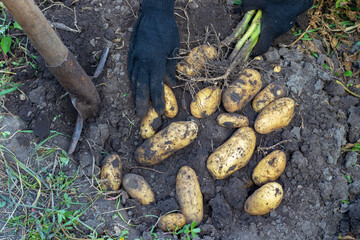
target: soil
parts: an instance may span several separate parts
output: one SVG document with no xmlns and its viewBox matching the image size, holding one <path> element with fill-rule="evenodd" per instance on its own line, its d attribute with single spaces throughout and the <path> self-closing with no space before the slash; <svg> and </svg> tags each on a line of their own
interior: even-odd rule
<svg viewBox="0 0 360 240">
<path fill-rule="evenodd" d="M 299 43 L 289 48 L 279 47 L 296 39 L 291 32 L 279 37 L 260 61 L 252 61 L 248 67 L 256 69 L 261 73 L 264 86 L 274 81 L 284 82 L 288 88 L 288 95 L 296 101 L 296 114 L 290 125 L 285 128 L 266 135 L 257 134 L 257 147 L 248 165 L 224 180 L 214 180 L 207 171 L 206 164 L 207 157 L 231 136 L 234 130 L 219 126 L 216 122 L 217 115 L 226 111 L 221 106 L 216 113 L 205 119 L 195 119 L 189 113 L 191 94 L 183 89 L 183 83 L 179 81 L 174 91 L 178 101 L 181 105 L 179 113 L 174 119 L 163 118 L 163 127 L 174 121 L 194 119 L 200 128 L 195 142 L 174 154 L 168 159 L 150 168 L 143 168 L 134 160 L 134 151 L 143 141 L 139 134 L 140 119 L 135 115 L 133 100 L 126 69 L 127 51 L 132 28 L 140 9 L 139 2 L 134 0 L 104 0 L 82 1 L 65 0 L 61 2 L 67 7 L 55 5 L 43 11 L 50 22 L 62 23 L 76 30 L 74 10 L 80 33 L 55 29 L 65 44 L 75 56 L 88 75 L 92 76 L 103 49 L 110 46 L 110 54 L 103 72 L 94 82 L 102 100 L 100 111 L 97 117 L 86 121 L 80 141 L 69 165 L 63 169 L 67 175 L 73 175 L 80 164 L 81 177 L 76 180 L 80 187 L 76 189 L 79 196 L 83 193 L 92 194 L 94 190 L 86 179 L 98 174 L 103 159 L 110 153 L 118 153 L 122 161 L 124 174 L 133 173 L 143 176 L 150 185 L 156 196 L 156 202 L 150 205 L 141 205 L 125 193 L 121 198 L 122 207 L 131 208 L 123 213 L 135 227 L 130 227 L 111 212 L 116 209 L 116 201 L 101 197 L 80 219 L 85 223 L 97 230 L 99 234 L 118 234 L 120 229 L 130 228 L 130 239 L 152 239 L 148 230 L 158 219 L 144 216 L 152 214 L 159 216 L 169 211 L 179 209 L 175 186 L 177 172 L 184 165 L 190 166 L 197 173 L 204 199 L 204 217 L 200 227 L 199 239 L 337 239 L 339 235 L 360 236 L 360 185 L 359 154 L 352 152 L 344 152 L 340 149 L 348 142 L 355 143 L 360 137 L 360 100 L 346 93 L 342 87 L 335 83 L 336 76 L 319 64 L 314 57 L 303 54 L 306 49 Z M 1 119 L 3 126 L 12 129 L 33 129 L 35 134 L 20 134 L 5 143 L 24 162 L 28 157 L 29 149 L 56 131 L 65 134 L 54 137 L 47 143 L 64 149 L 68 149 L 76 118 L 76 113 L 66 92 L 47 69 L 44 62 L 35 50 L 31 49 L 37 56 L 38 70 L 37 74 L 30 70 L 19 74 L 17 81 L 22 83 L 20 92 L 7 95 L 5 102 L 6 112 L 13 114 Z M 182 49 L 187 50 L 203 42 L 207 27 L 217 33 L 220 40 L 229 35 L 240 19 L 241 11 L 232 5 L 232 1 L 200 0 L 186 1 L 178 0 L 176 4 L 177 21 L 181 37 Z M 284 174 L 277 180 L 284 188 L 284 199 L 278 208 L 263 216 L 251 216 L 243 211 L 243 204 L 248 196 L 256 190 L 254 186 L 245 188 L 251 178 L 252 170 L 261 159 L 273 150 L 284 150 L 287 156 L 287 164 Z M 257 115 L 248 104 L 240 113 L 248 117 L 252 126 Z M 306 28 L 307 17 L 305 13 L 298 19 L 297 28 Z M 178 239 L 156 229 L 159 239 Z M 274 73 L 273 66 L 281 66 L 281 73 Z M 182 10 L 186 5 L 189 25 Z M 345 175 L 351 176 L 351 182 L 346 179 Z"/>
</svg>

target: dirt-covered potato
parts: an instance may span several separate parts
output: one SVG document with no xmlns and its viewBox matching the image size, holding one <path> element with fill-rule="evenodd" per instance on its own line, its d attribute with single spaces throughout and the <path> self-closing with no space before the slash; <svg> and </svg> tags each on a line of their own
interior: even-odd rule
<svg viewBox="0 0 360 240">
<path fill-rule="evenodd" d="M 173 154 L 175 152 L 185 147 L 191 143 L 196 139 L 198 131 L 198 127 L 196 123 L 191 121 L 180 121 L 171 123 L 168 127 L 164 128 L 152 137 L 143 142 L 135 151 L 135 158 L 140 164 L 148 166 L 157 164 Z"/>
<path fill-rule="evenodd" d="M 207 162 L 207 168 L 214 178 L 219 179 L 223 179 L 227 177 L 233 173 L 246 165 L 250 159 L 254 151 L 256 142 L 256 137 L 255 133 L 253 129 L 249 127 L 242 127 L 235 131 L 235 133 L 223 144 L 219 147 L 208 157 Z"/>
<path fill-rule="evenodd" d="M 252 176 L 253 181 L 255 184 L 260 186 L 266 183 L 271 182 L 275 180 L 280 177 L 280 175 L 284 172 L 286 165 L 286 156 L 284 152 L 279 150 L 275 150 L 262 159 L 257 165 L 254 170 Z"/>
<path fill-rule="evenodd" d="M 164 115 L 169 118 L 173 118 L 177 115 L 178 111 L 178 106 L 176 98 L 173 92 L 170 87 L 165 84 L 164 85 L 164 92 L 165 104 L 165 108 Z"/>
<path fill-rule="evenodd" d="M 214 113 L 220 104 L 221 102 L 221 88 L 217 87 L 210 86 L 203 89 L 198 92 L 192 101 L 190 105 L 191 114 L 195 117 L 198 118 L 205 118 L 209 116 Z"/>
<path fill-rule="evenodd" d="M 142 204 L 149 204 L 155 201 L 155 195 L 146 181 L 142 176 L 135 174 L 129 173 L 124 175 L 123 180 L 123 186 L 124 190 L 128 193 L 130 197 L 136 199 Z"/>
<path fill-rule="evenodd" d="M 254 124 L 254 127 L 257 132 L 261 134 L 267 134 L 276 130 L 286 127 L 291 121 L 294 115 L 295 102 L 292 98 L 284 97 L 286 98 L 281 98 L 274 101 L 264 108 L 257 117 Z"/>
<path fill-rule="evenodd" d="M 184 62 L 179 62 L 177 65 L 177 70 L 182 73 L 189 76 L 193 76 L 198 72 L 202 70 L 205 65 L 206 61 L 209 59 L 215 59 L 217 55 L 217 51 L 215 47 L 204 44 L 199 46 L 192 49 L 186 58 Z"/>
<path fill-rule="evenodd" d="M 186 219 L 184 215 L 180 213 L 171 213 L 164 216 L 163 215 L 159 221 L 158 226 L 161 230 L 166 231 L 172 232 L 172 231 L 181 229 L 185 224 L 186 223 Z"/>
<path fill-rule="evenodd" d="M 251 215 L 263 215 L 268 213 L 278 207 L 282 200 L 283 196 L 283 190 L 282 186 L 278 183 L 274 182 L 271 182 L 264 185 L 255 191 L 246 201 L 244 207 L 245 212 L 249 213 Z"/>
<path fill-rule="evenodd" d="M 237 128 L 249 126 L 249 121 L 247 117 L 246 116 L 235 113 L 223 113 L 219 115 L 218 114 L 217 120 L 218 124 L 223 127 L 232 128 Z"/>
<path fill-rule="evenodd" d="M 286 86 L 285 83 L 279 82 L 273 82 L 268 85 L 256 95 L 252 102 L 252 104 L 254 111 L 259 112 L 266 106 L 270 103 L 275 100 L 286 96 L 287 92 Z"/>
<path fill-rule="evenodd" d="M 152 106 L 151 106 L 147 114 L 142 118 L 140 128 L 140 134 L 143 139 L 147 139 L 153 136 L 161 126 L 162 125 L 162 121 L 161 117 L 155 110 Z"/>
<path fill-rule="evenodd" d="M 177 71 L 179 71 L 181 73 L 190 77 L 195 75 L 197 72 L 186 62 L 179 62 L 177 65 Z"/>
<path fill-rule="evenodd" d="M 176 183 L 176 193 L 179 201 L 180 209 L 186 219 L 186 223 L 191 223 L 195 220 L 198 226 L 203 218 L 203 198 L 197 176 L 195 172 L 192 168 L 187 166 L 182 166 L 177 174 Z"/>
<path fill-rule="evenodd" d="M 241 72 L 236 80 L 226 89 L 222 95 L 222 101 L 226 111 L 230 112 L 234 112 L 242 109 L 246 104 L 250 102 L 257 93 L 261 90 L 262 86 L 261 76 L 259 72 L 255 70 L 251 69 L 246 69 Z"/>
<path fill-rule="evenodd" d="M 122 163 L 119 155 L 117 154 L 109 154 L 103 161 L 103 165 L 102 165 L 100 177 L 102 181 L 101 182 L 101 189 L 104 191 L 114 191 L 118 190 L 121 184 L 122 178 Z"/>
</svg>

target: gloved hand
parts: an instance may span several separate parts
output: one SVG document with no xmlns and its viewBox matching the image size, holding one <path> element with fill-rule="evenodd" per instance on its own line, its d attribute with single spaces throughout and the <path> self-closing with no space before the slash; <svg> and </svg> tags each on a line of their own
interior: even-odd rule
<svg viewBox="0 0 360 240">
<path fill-rule="evenodd" d="M 141 117 L 145 116 L 150 106 L 150 101 L 152 101 L 153 107 L 159 115 L 163 114 L 165 106 L 164 93 L 164 78 L 167 74 L 172 81 L 176 82 L 175 73 L 177 60 L 175 58 L 178 54 L 180 42 L 178 30 L 174 15 L 174 0 L 143 0 L 140 14 L 133 28 L 128 55 L 128 73 L 131 84 L 132 91 L 135 98 L 136 114 Z"/>
<path fill-rule="evenodd" d="M 267 52 L 271 44 L 274 39 L 290 30 L 294 25 L 298 16 L 302 13 L 310 8 L 313 4 L 313 0 L 243 0 L 241 7 L 244 12 L 255 9 L 261 9 L 263 13 L 261 23 L 261 31 L 259 39 L 257 44 L 253 50 L 252 53 L 253 56 L 257 56 Z"/>
</svg>

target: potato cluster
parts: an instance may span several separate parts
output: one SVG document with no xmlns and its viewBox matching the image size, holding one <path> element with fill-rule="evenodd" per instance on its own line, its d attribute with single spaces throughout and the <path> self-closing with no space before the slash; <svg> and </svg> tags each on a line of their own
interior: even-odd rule
<svg viewBox="0 0 360 240">
<path fill-rule="evenodd" d="M 285 84 L 278 82 L 272 83 L 262 89 L 261 75 L 254 69 L 244 69 L 227 89 L 223 90 L 218 86 L 210 86 L 198 91 L 190 105 L 191 114 L 197 118 L 205 118 L 215 113 L 222 103 L 227 113 L 219 114 L 216 119 L 218 124 L 223 127 L 236 129 L 230 138 L 220 146 L 207 158 L 206 165 L 209 172 L 216 179 L 225 179 L 235 172 L 247 165 L 253 154 L 256 146 L 256 134 L 267 134 L 287 126 L 291 121 L 294 115 L 295 101 L 286 96 L 287 92 Z M 135 150 L 135 161 L 144 166 L 150 166 L 158 164 L 168 158 L 177 151 L 184 148 L 196 140 L 199 128 L 194 121 L 181 121 L 173 122 L 158 132 L 162 124 L 162 119 L 152 107 L 148 113 L 141 121 L 140 136 L 146 140 Z M 263 158 L 257 165 L 253 171 L 252 182 L 259 187 L 245 202 L 244 211 L 252 215 L 262 215 L 268 213 L 279 205 L 283 197 L 283 190 L 281 184 L 274 182 L 285 171 L 286 161 L 286 156 L 284 152 L 275 150 Z M 180 213 L 170 213 L 161 217 L 158 224 L 159 228 L 165 231 L 172 231 L 194 221 L 199 225 L 203 218 L 203 198 L 198 178 L 194 170 L 188 166 L 182 166 L 178 172 L 176 180 L 176 192 L 180 208 Z M 106 158 L 101 171 L 101 188 L 105 191 L 115 191 L 119 189 L 121 182 L 124 189 L 132 198 L 136 199 L 142 204 L 149 204 L 156 201 L 156 197 L 150 186 L 142 176 L 130 173 L 122 176 L 120 156 L 113 154 Z M 208 59 L 213 59 L 217 54 L 215 49 L 210 46 L 203 45 L 193 50 L 183 63 L 178 65 L 178 70 L 189 75 L 201 70 Z M 169 118 L 175 117 L 178 112 L 178 105 L 174 94 L 170 88 L 165 85 L 164 92 L 166 105 L 165 116 Z M 253 128 L 251 127 L 248 118 L 238 113 L 250 102 L 257 115 Z"/>
</svg>

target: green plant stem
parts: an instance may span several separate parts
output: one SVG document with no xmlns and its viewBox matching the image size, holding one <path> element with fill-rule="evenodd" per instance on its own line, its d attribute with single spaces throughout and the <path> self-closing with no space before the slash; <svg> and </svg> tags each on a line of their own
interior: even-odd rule
<svg viewBox="0 0 360 240">
<path fill-rule="evenodd" d="M 230 55 L 229 58 L 230 61 L 233 61 L 245 43 L 255 31 L 258 26 L 259 25 L 260 25 L 262 15 L 262 11 L 258 9 L 253 19 L 251 24 L 246 32 L 236 44 L 234 49 Z"/>
<path fill-rule="evenodd" d="M 260 32 L 261 31 L 260 22 L 256 27 L 253 33 L 248 40 L 247 40 L 242 48 L 235 57 L 232 63 L 237 64 L 240 62 L 245 61 L 246 61 L 251 54 L 251 53 L 253 49 L 257 43 L 259 38 Z"/>
<path fill-rule="evenodd" d="M 255 14 L 256 12 L 256 10 L 251 10 L 249 11 L 248 11 L 240 22 L 235 29 L 232 34 L 225 38 L 225 39 L 220 43 L 226 46 L 230 45 L 233 42 L 238 39 L 244 34 L 249 23 Z"/>
</svg>

